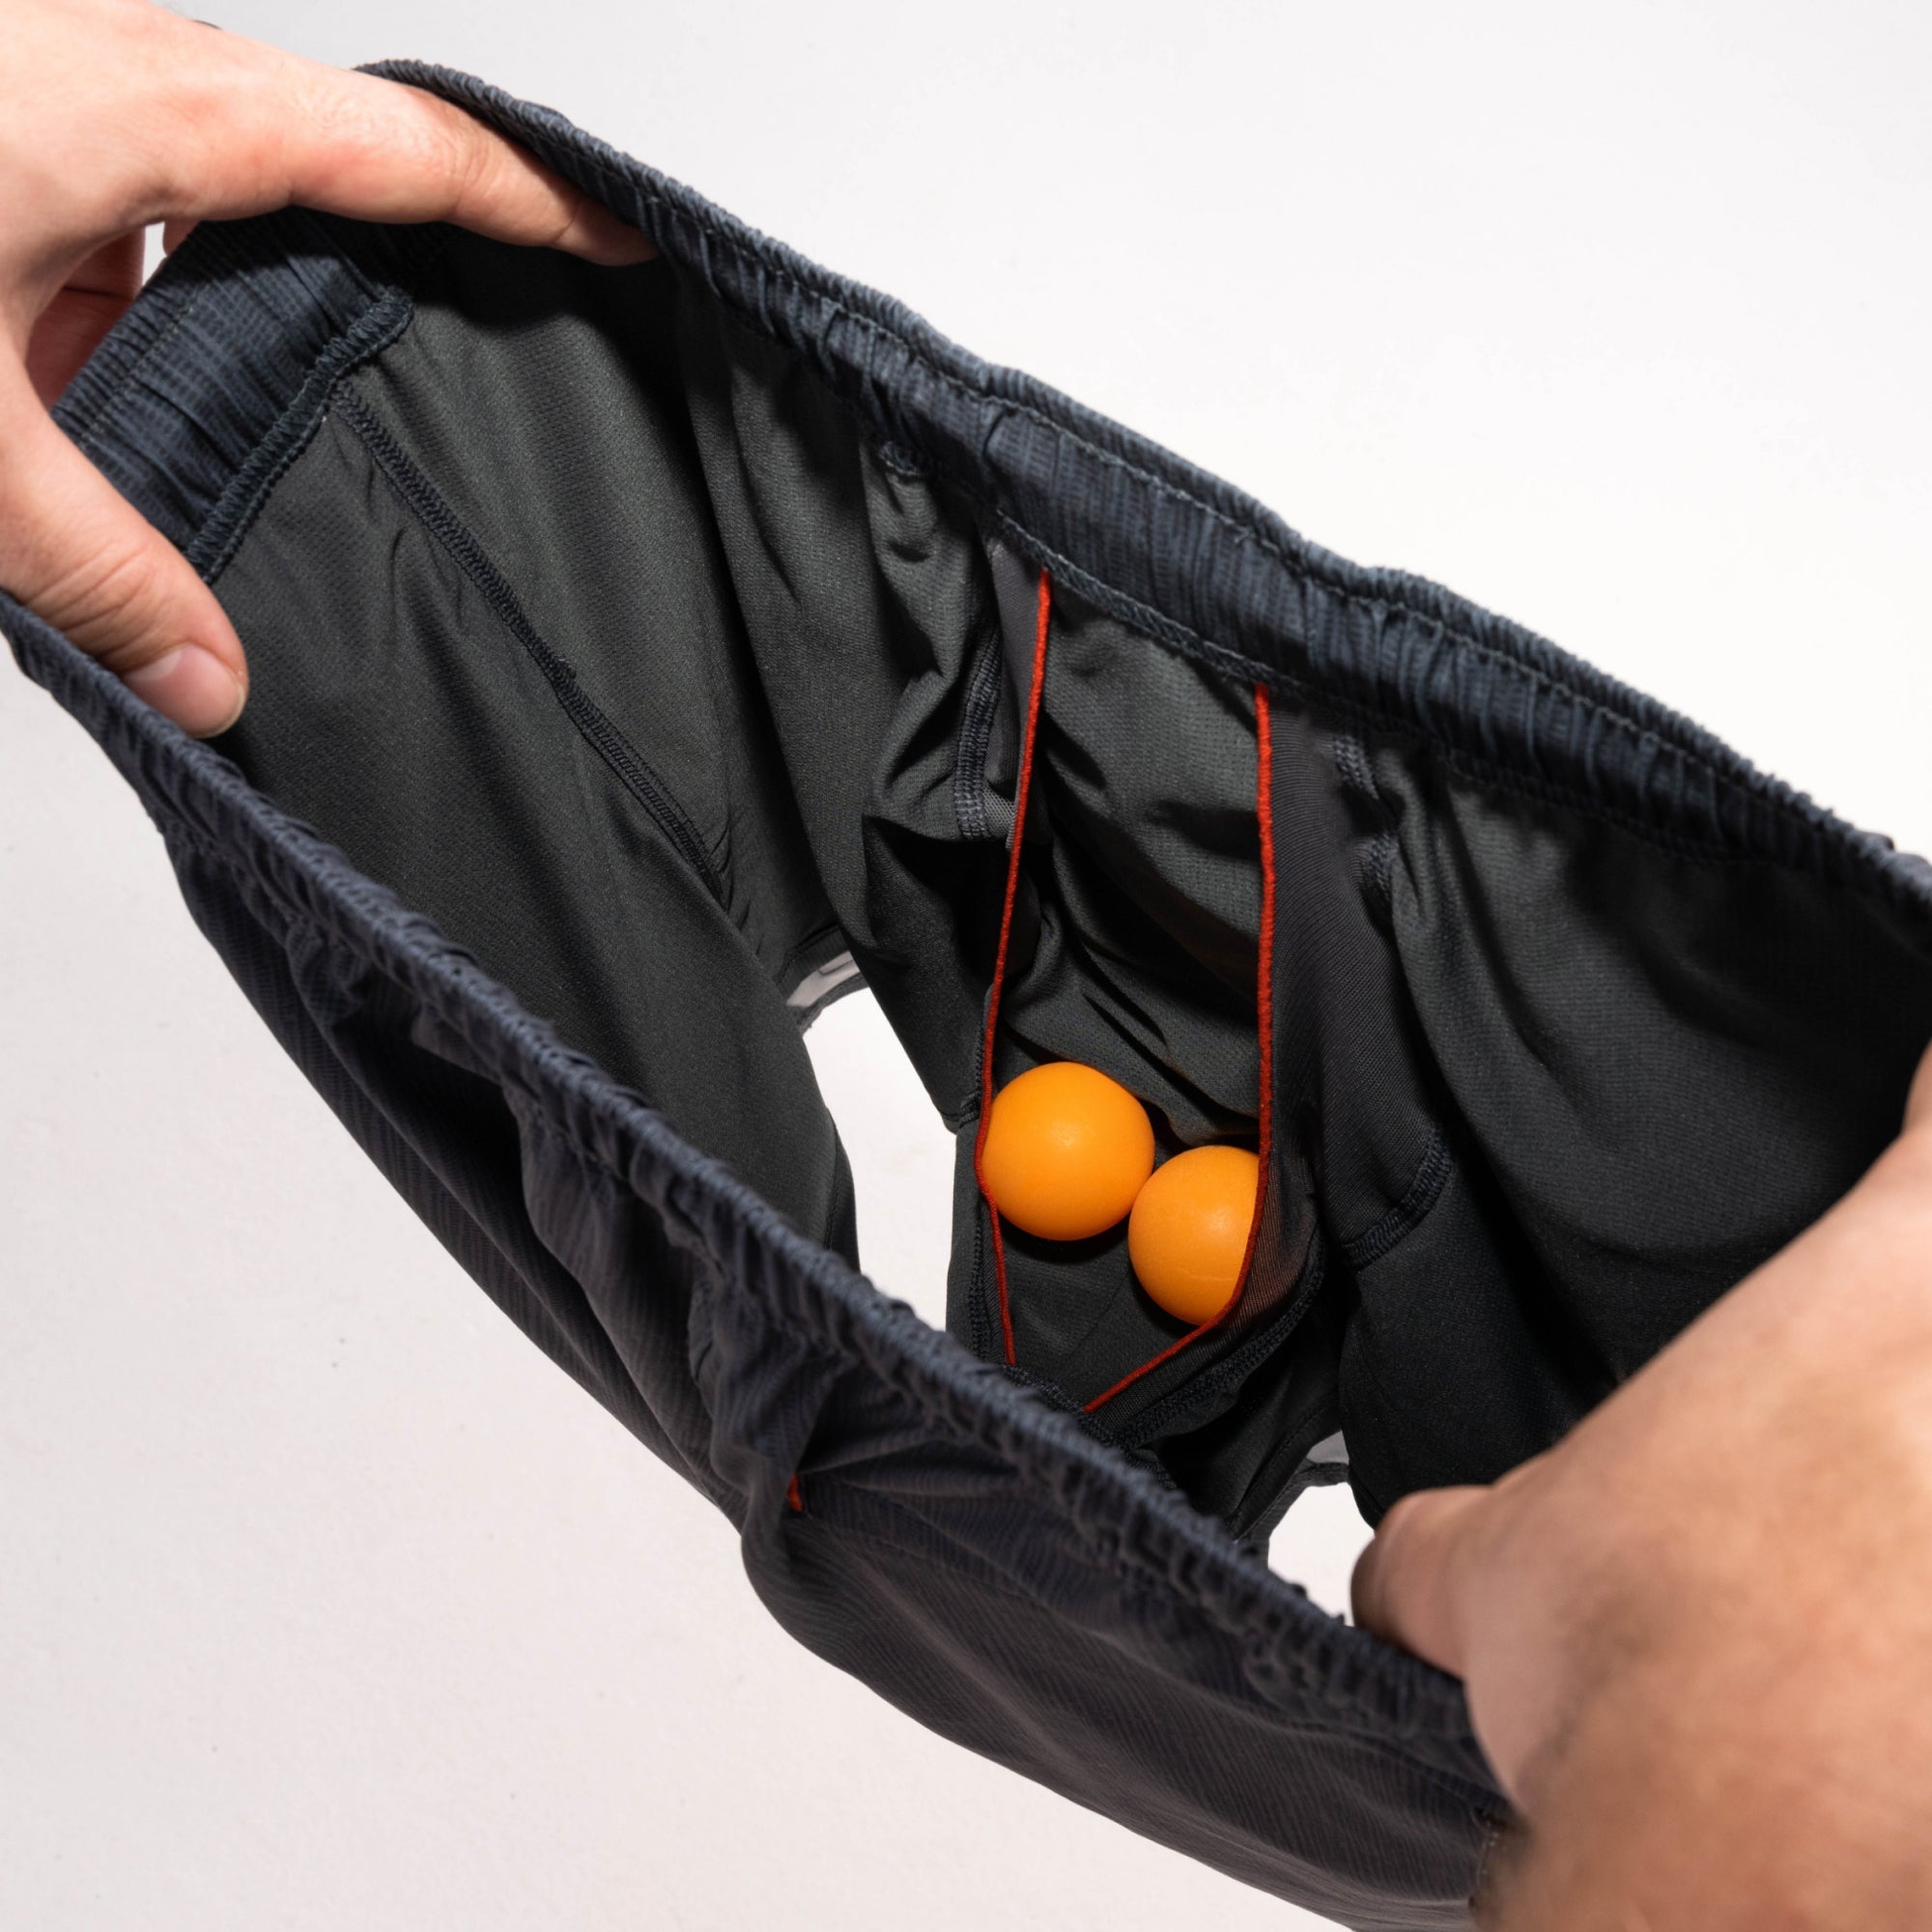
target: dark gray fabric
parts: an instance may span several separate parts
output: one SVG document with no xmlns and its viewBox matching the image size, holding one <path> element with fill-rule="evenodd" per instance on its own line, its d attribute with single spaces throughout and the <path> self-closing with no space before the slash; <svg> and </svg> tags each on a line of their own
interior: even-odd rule
<svg viewBox="0 0 1932 1932">
<path fill-rule="evenodd" d="M 433 232 L 376 232 L 298 214 L 198 230 L 72 387 L 62 419 L 128 495 L 215 577 L 256 668 L 250 713 L 219 750 L 189 744 L 24 611 L 4 611 L 21 662 L 95 730 L 162 825 L 194 913 L 289 1051 L 455 1255 L 535 1340 L 740 1525 L 753 1581 L 790 1630 L 937 1729 L 1218 1866 L 1361 1927 L 1458 1925 L 1498 1800 L 1453 1685 L 1318 1613 L 1236 1539 L 1263 1535 L 1338 1428 L 1372 1515 L 1419 1483 L 1492 1476 L 1546 1444 L 1848 1183 L 1889 1136 L 1932 1016 L 1932 891 L 1922 870 L 1761 776 L 1691 725 L 1434 586 L 1327 558 L 1241 497 L 1023 378 L 977 363 L 890 302 L 829 276 L 559 122 L 457 77 L 406 69 L 514 131 L 660 242 L 664 263 L 614 272 Z M 1017 740 L 1009 650 L 1028 572 L 1055 582 L 1044 713 L 997 1073 L 1061 1054 L 1093 1060 L 1149 1099 L 1166 1150 L 1257 1126 L 1255 683 L 1270 688 L 1276 749 L 1275 1146 L 1254 1286 L 1237 1321 L 1090 1419 L 1069 1411 L 1173 1331 L 1134 1289 L 1116 1235 L 1074 1256 L 1012 1242 L 1019 1373 L 1001 1373 L 970 1147 Z M 796 1036 L 792 990 L 849 947 L 962 1145 L 949 1337 L 931 1333 L 852 1273 L 850 1183 Z"/>
<path fill-rule="evenodd" d="M 755 693 L 736 671 L 743 648 L 702 497 L 674 487 L 696 469 L 680 393 L 652 396 L 649 372 L 669 369 L 669 293 L 663 269 L 598 280 L 546 257 L 592 318 L 622 308 L 617 338 L 579 316 L 560 291 L 471 270 L 475 307 L 465 329 L 436 297 L 474 256 L 453 236 L 403 338 L 338 404 L 269 498 L 218 587 L 250 650 L 257 701 L 223 747 L 263 789 L 328 834 L 357 864 L 462 939 L 566 1037 L 648 1096 L 698 1144 L 719 1152 L 798 1225 L 854 1256 L 850 1180 L 784 995 L 809 967 L 844 947 L 792 817 L 732 806 L 734 776 L 781 773 Z M 703 876 L 565 712 L 546 676 L 459 559 L 470 552 L 398 487 L 398 477 L 435 491 L 569 668 L 569 684 L 593 701 L 669 788 L 709 861 Z M 550 380 L 523 386 L 491 380 L 492 350 L 520 340 Z M 666 444 L 649 492 L 613 489 L 656 442 Z M 466 399 L 472 420 L 415 402 L 429 394 Z M 389 438 L 402 447 L 385 469 L 371 446 Z"/>
<path fill-rule="evenodd" d="M 1376 757 L 1378 786 L 1396 833 L 1386 918 L 1420 1032 L 1430 1103 L 1446 1128 L 1455 1175 L 1422 1235 L 1364 1268 L 1344 1409 L 1359 1491 L 1372 1513 L 1417 1485 L 1489 1479 L 1545 1445 L 1719 1295 L 1841 1197 L 1897 1128 L 1911 1073 L 1932 1031 L 1924 927 L 1865 895 L 1757 862 L 1714 865 L 1663 850 L 1625 829 L 1553 807 L 1497 798 L 1394 747 Z"/>
<path fill-rule="evenodd" d="M 1000 1084 L 1044 1060 L 1071 1059 L 1103 1067 L 1149 1106 L 1161 1158 L 1211 1140 L 1255 1146 L 1258 1134 L 1257 940 L 1261 901 L 1252 692 L 1160 649 L 1074 596 L 1057 600 L 1043 689 L 1031 813 L 994 1070 Z M 1085 1243 L 1047 1242 L 1006 1228 L 1010 1307 L 1019 1363 L 1081 1403 L 1096 1398 L 1188 1332 L 1141 1293 L 1126 1261 L 1124 1224 Z M 1143 1440 L 1140 1423 L 1187 1382 L 1198 1399 L 1164 1413 L 1167 1426 L 1224 1409 L 1235 1389 L 1210 1390 L 1199 1378 L 1277 1311 L 1297 1273 L 1307 1232 L 1267 1257 L 1277 1283 L 1251 1285 L 1243 1326 L 1188 1353 L 1107 1406 L 1099 1426 Z M 997 1328 L 988 1228 L 977 1208 L 957 1228 L 952 1298 L 976 1348 L 992 1355 Z"/>
<path fill-rule="evenodd" d="M 333 387 L 314 437 L 267 497 L 218 584 L 266 694 L 223 747 L 262 789 L 327 831 L 354 861 L 439 921 L 572 1042 L 594 1054 L 811 1235 L 852 1253 L 850 1183 L 784 1004 L 806 968 L 849 946 L 951 1121 L 978 1114 L 978 1036 L 1004 870 L 993 786 L 1012 787 L 1017 700 L 985 673 L 1022 628 L 1002 601 L 979 526 L 947 490 L 895 471 L 818 384 L 659 264 L 610 275 L 555 256 L 520 259 L 453 233 L 410 251 L 406 328 Z M 998 1077 L 1058 1056 L 1106 1066 L 1148 1102 L 1166 1150 L 1257 1136 L 1256 952 L 1259 891 L 1252 694 L 1066 595 L 1057 611 Z M 1082 1249 L 1010 1236 L 1020 1364 L 1078 1403 L 1094 1397 L 1184 1334 L 1132 1281 L 1122 1229 Z M 1138 1442 L 1226 1413 L 1258 1365 L 1202 1379 L 1285 1306 L 1310 1236 L 1305 1178 L 1296 1181 L 1298 1235 L 1269 1252 L 1240 1326 L 1136 1386 L 1103 1420 Z M 1262 1419 L 1250 1442 L 1215 1435 L 1247 1473 L 1211 1473 L 1203 1437 L 1182 1458 L 1202 1492 L 1239 1494 L 1282 1445 Z M 960 821 L 961 759 L 980 731 L 979 818 Z M 1289 1361 L 1249 1401 L 1276 1408 L 1307 1370 Z M 1031 601 L 1034 572 L 1019 561 L 1008 605 Z"/>
</svg>

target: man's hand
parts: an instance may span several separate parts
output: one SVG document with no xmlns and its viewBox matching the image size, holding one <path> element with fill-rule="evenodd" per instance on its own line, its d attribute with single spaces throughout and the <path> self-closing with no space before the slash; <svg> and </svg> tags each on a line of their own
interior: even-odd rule
<svg viewBox="0 0 1932 1932">
<path fill-rule="evenodd" d="M 652 252 L 640 235 L 455 107 L 410 88 L 321 66 L 174 15 L 142 0 L 7 0 L 0 95 L 0 583 L 109 667 L 149 702 L 198 735 L 223 730 L 240 714 L 247 686 L 242 647 L 213 596 L 175 550 L 138 516 L 54 425 L 46 410 L 137 291 L 146 225 L 242 216 L 293 204 L 377 221 L 451 221 L 499 240 L 563 248 L 601 263 L 638 262 Z"/>
<path fill-rule="evenodd" d="M 1519 1932 L 1707 1932 L 1932 1926 L 1932 1054 L 1916 1081 L 1903 1135 L 1837 1208 L 1718 1304 L 1555 1448 L 1491 1488 L 1419 1492 L 1392 1509 L 1355 1573 L 1359 1622 L 1465 1680 L 1473 1722 L 1524 1825 L 1499 1861 L 1488 1922 Z"/>
</svg>

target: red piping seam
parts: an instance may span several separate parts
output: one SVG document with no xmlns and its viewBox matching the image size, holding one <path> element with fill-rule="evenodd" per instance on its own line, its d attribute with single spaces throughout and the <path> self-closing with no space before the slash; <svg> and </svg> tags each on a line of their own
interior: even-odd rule
<svg viewBox="0 0 1932 1932">
<path fill-rule="evenodd" d="M 798 1475 L 794 1473 L 789 1480 L 786 1492 L 786 1500 L 791 1510 L 796 1513 L 802 1513 L 804 1508 L 801 1489 Z"/>
<path fill-rule="evenodd" d="M 1260 1235 L 1270 1166 L 1272 1132 L 1272 963 L 1274 948 L 1276 879 L 1272 817 L 1272 748 L 1269 701 L 1265 688 L 1258 684 L 1255 689 L 1257 757 L 1256 800 L 1260 840 L 1262 886 L 1257 990 L 1260 1074 L 1257 1197 L 1237 1286 L 1226 1306 L 1210 1321 L 1199 1325 L 1084 1406 L 1090 1414 L 1230 1318 L 1245 1295 Z"/>
<path fill-rule="evenodd" d="M 1006 971 L 1027 814 L 1048 640 L 1051 596 L 1049 574 L 1042 568 L 1038 581 L 1033 668 L 1014 804 L 1014 814 L 1000 926 L 982 1044 L 980 1107 L 974 1152 L 974 1175 L 989 1213 L 1005 1359 L 1009 1366 L 1016 1363 L 1001 1217 L 985 1185 L 982 1158 L 994 1095 L 994 1051 L 999 1009 Z"/>
</svg>

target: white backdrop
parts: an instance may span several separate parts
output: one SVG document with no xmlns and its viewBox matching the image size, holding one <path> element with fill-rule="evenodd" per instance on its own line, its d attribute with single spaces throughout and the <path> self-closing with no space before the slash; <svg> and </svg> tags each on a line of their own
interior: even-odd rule
<svg viewBox="0 0 1932 1932">
<path fill-rule="evenodd" d="M 222 23 L 339 62 L 419 53 L 547 100 L 823 261 L 896 293 L 982 354 L 1023 365 L 1244 485 L 1331 548 L 1438 577 L 1665 697 L 1855 819 L 1932 848 L 1927 623 L 1918 600 L 1932 507 L 1932 275 L 1927 266 L 1932 18 L 1921 5 L 1307 6 L 715 4 L 677 12 L 563 0 L 540 8 L 451 0 L 194 0 Z M 1280 1927 L 1315 1923 L 939 1743 L 781 1637 L 750 1596 L 728 1528 L 512 1331 L 386 1190 L 270 1040 L 185 920 L 153 832 L 108 766 L 35 689 L 0 673 L 0 1893 L 7 1922 L 40 1927 L 713 1928 Z M 889 1290 L 939 1310 L 947 1150 L 868 1001 L 829 1014 L 813 1046 L 855 1160 L 867 1264 Z M 1332 1495 L 1283 1530 L 1276 1564 L 1338 1605 L 1361 1527 Z"/>
</svg>

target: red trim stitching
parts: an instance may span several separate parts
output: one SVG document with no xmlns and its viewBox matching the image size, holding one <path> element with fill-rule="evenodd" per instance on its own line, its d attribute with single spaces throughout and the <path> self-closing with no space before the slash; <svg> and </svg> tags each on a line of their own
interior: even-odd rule
<svg viewBox="0 0 1932 1932">
<path fill-rule="evenodd" d="M 789 1480 L 786 1492 L 786 1500 L 791 1510 L 796 1513 L 803 1513 L 804 1506 L 798 1474 L 794 1473 Z"/>
<path fill-rule="evenodd" d="M 1226 1306 L 1211 1321 L 1199 1325 L 1086 1404 L 1084 1412 L 1093 1413 L 1142 1378 L 1227 1321 L 1243 1300 L 1252 1270 L 1266 1197 L 1272 1140 L 1272 962 L 1274 948 L 1276 879 L 1272 817 L 1272 742 L 1269 699 L 1264 686 L 1255 685 L 1257 762 L 1256 801 L 1260 839 L 1262 886 L 1257 990 L 1260 1080 L 1257 1199 L 1237 1286 Z"/>
<path fill-rule="evenodd" d="M 982 1157 L 994 1095 L 994 1051 L 999 1009 L 1006 970 L 1028 807 L 1048 641 L 1051 600 L 1050 577 L 1042 567 L 1038 580 L 1034 658 L 1014 805 L 1014 816 L 996 953 L 982 1042 L 980 1108 L 974 1151 L 974 1176 L 989 1213 L 1005 1359 L 1010 1367 L 1016 1360 L 1001 1217 L 985 1185 Z"/>
</svg>

